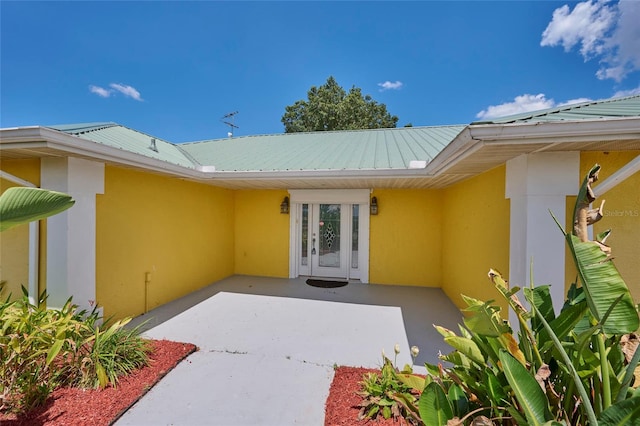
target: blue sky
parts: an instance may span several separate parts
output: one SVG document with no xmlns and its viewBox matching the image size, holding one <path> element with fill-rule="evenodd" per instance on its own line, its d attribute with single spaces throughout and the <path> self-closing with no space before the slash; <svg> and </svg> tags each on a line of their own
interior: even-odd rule
<svg viewBox="0 0 640 426">
<path fill-rule="evenodd" d="M 398 125 L 465 124 L 479 119 L 560 105 L 574 100 L 597 99 L 640 93 L 640 1 L 570 2 L 522 1 L 498 2 L 151 2 L 1 2 L 0 127 L 112 121 L 172 142 L 225 138 L 229 129 L 220 118 L 235 110 L 236 136 L 283 133 L 281 119 L 286 106 L 305 98 L 309 87 L 322 85 L 331 74 L 345 90 L 356 85 L 399 117 Z"/>
</svg>

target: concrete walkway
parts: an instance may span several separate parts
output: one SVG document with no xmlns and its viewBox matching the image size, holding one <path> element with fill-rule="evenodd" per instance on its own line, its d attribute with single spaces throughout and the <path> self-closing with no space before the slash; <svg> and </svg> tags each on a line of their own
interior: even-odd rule
<svg viewBox="0 0 640 426">
<path fill-rule="evenodd" d="M 145 335 L 152 338 L 195 343 L 200 349 L 176 367 L 118 421 L 117 425 L 320 425 L 324 422 L 324 408 L 335 365 L 380 367 L 382 349 L 392 358 L 394 345 L 399 343 L 401 350 L 396 363 L 401 366 L 411 362 L 409 347 L 414 344 L 421 347 L 421 358 L 435 363 L 438 350 L 448 351 L 440 336 L 433 331 L 432 322 L 452 328 L 460 321 L 460 314 L 439 289 L 367 285 L 355 283 L 337 289 L 323 289 L 307 286 L 303 280 L 284 280 L 254 277 L 234 276 L 140 317 L 136 321 L 152 318 Z M 406 327 L 415 321 L 427 322 Z"/>
</svg>

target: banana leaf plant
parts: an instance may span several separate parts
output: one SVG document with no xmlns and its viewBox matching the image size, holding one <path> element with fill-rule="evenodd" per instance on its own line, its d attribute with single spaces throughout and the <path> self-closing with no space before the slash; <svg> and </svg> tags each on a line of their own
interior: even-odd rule
<svg viewBox="0 0 640 426">
<path fill-rule="evenodd" d="M 527 309 L 518 298 L 519 287 L 511 287 L 498 271 L 490 270 L 489 279 L 516 315 L 518 324 L 510 324 L 494 301 L 483 301 L 463 296 L 469 313 L 457 332 L 436 326 L 437 330 L 455 351 L 440 357 L 444 362 L 438 365 L 427 365 L 427 376 L 419 382 L 417 376 L 405 371 L 395 374 L 398 381 L 420 387 L 421 394 L 416 406 L 421 416 L 419 424 L 443 426 L 460 425 L 640 425 L 640 391 L 633 390 L 631 386 L 640 357 L 637 347 L 640 319 L 629 290 L 611 258 L 611 250 L 604 242 L 610 231 L 597 236 L 594 242 L 588 239 L 587 227 L 602 218 L 602 207 L 592 210 L 589 206 L 595 199 L 591 185 L 597 179 L 600 166 L 596 165 L 589 172 L 582 183 L 576 203 L 572 232 L 563 232 L 578 271 L 576 282 L 570 286 L 564 306 L 560 312 L 555 313 L 548 286 L 532 286 L 522 290 L 531 307 Z M 633 351 L 623 351 L 621 341 L 627 342 L 636 341 Z"/>
<path fill-rule="evenodd" d="M 75 202 L 70 195 L 59 192 L 38 188 L 20 187 L 13 187 L 6 190 L 0 197 L 0 231 L 4 231 L 18 225 L 45 218 L 59 213 L 71 207 Z"/>
</svg>

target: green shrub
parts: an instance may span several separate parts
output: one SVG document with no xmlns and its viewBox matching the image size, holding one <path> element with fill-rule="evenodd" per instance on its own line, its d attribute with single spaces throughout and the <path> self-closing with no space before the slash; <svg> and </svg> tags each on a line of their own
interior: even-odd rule
<svg viewBox="0 0 640 426">
<path fill-rule="evenodd" d="M 36 305 L 30 304 L 27 292 L 23 287 L 23 298 L 13 301 L 7 299 L 0 304 L 0 411 L 27 411 L 43 403 L 51 392 L 59 386 L 103 387 L 109 384 L 116 385 L 119 376 L 129 373 L 147 363 L 150 347 L 139 335 L 138 328 L 130 330 L 123 329 L 129 319 L 107 324 L 101 329 L 99 325 L 101 319 L 95 309 L 90 313 L 80 311 L 69 301 L 60 309 L 45 309 L 46 293 L 41 295 Z"/>
<path fill-rule="evenodd" d="M 148 342 L 138 337 L 139 327 L 132 329 L 123 328 L 131 319 L 126 319 L 114 323 L 104 329 L 96 325 L 92 336 L 81 349 L 80 356 L 75 358 L 79 360 L 79 365 L 76 365 L 76 371 L 80 373 L 77 383 L 78 386 L 88 388 L 102 388 L 110 384 L 115 386 L 120 376 L 126 375 L 147 364 L 148 356 L 150 349 Z"/>
</svg>

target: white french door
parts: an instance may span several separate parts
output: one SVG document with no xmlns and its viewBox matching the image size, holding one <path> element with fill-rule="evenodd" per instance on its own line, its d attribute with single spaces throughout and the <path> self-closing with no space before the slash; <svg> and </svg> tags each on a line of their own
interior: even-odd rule
<svg viewBox="0 0 640 426">
<path fill-rule="evenodd" d="M 304 276 L 327 277 L 345 279 L 359 279 L 364 282 L 368 282 L 368 193 L 351 201 L 353 193 L 344 194 L 345 191 L 291 191 L 292 205 L 291 212 L 290 277 Z M 305 196 L 300 196 L 299 192 L 303 192 Z"/>
<path fill-rule="evenodd" d="M 313 276 L 347 278 L 347 270 L 349 258 L 349 246 L 348 211 L 351 205 L 333 204 L 304 204 L 303 209 L 309 209 L 309 234 L 310 241 L 301 241 L 301 245 L 306 245 L 310 256 L 310 268 L 307 275 Z"/>
</svg>

